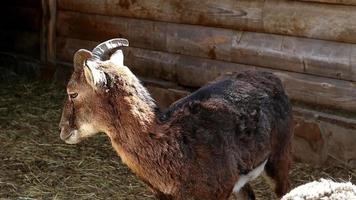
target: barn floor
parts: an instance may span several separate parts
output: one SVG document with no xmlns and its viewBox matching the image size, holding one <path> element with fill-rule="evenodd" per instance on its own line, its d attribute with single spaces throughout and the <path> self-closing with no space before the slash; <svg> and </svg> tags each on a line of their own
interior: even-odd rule
<svg viewBox="0 0 356 200">
<path fill-rule="evenodd" d="M 112 149 L 108 140 L 105 136 L 94 137 L 77 145 L 66 145 L 59 138 L 58 124 L 60 116 L 61 108 L 65 93 L 63 88 L 54 84 L 42 83 L 30 83 L 20 82 L 16 84 L 0 83 L 0 199 L 135 199 L 153 199 L 142 183 L 137 180 L 121 162 Z M 321 177 L 337 180 L 342 180 L 356 182 L 356 169 L 349 169 L 342 165 L 332 167 L 314 168 L 305 164 L 295 163 L 291 175 L 293 187 Z M 272 193 L 262 178 L 253 183 L 258 199 L 274 199 Z"/>
</svg>

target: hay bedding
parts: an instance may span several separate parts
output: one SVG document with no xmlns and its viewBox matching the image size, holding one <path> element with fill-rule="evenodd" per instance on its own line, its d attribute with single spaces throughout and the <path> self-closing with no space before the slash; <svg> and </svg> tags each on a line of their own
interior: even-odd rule
<svg viewBox="0 0 356 200">
<path fill-rule="evenodd" d="M 89 139 L 76 146 L 64 144 L 59 138 L 58 124 L 65 92 L 63 88 L 56 85 L 45 83 L 20 83 L 14 85 L 0 84 L 0 199 L 111 199 L 154 199 L 149 192 L 121 162 L 112 149 L 109 141 L 105 136 L 101 136 Z M 356 184 L 356 170 L 348 168 L 342 165 L 331 167 L 313 168 L 305 164 L 296 163 L 291 173 L 291 178 L 295 186 L 323 177 L 335 180 L 350 180 Z M 273 194 L 263 179 L 260 178 L 253 183 L 258 199 L 274 199 Z"/>
</svg>

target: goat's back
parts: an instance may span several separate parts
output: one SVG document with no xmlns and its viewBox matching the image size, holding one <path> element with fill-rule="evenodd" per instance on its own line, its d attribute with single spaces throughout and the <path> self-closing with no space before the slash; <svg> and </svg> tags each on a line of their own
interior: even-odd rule
<svg viewBox="0 0 356 200">
<path fill-rule="evenodd" d="M 289 100 L 285 93 L 280 79 L 271 73 L 255 71 L 246 71 L 241 73 L 231 73 L 219 77 L 214 81 L 210 83 L 188 96 L 176 102 L 164 113 L 163 118 L 168 119 L 180 110 L 186 108 L 190 108 L 194 105 L 203 103 L 214 102 L 217 104 L 223 104 L 232 108 L 235 112 L 234 114 L 241 116 L 244 115 L 249 115 L 249 112 L 254 110 L 259 111 L 261 110 L 269 114 L 273 115 L 273 118 L 280 119 L 284 119 L 288 120 L 291 114 L 291 108 Z"/>
</svg>

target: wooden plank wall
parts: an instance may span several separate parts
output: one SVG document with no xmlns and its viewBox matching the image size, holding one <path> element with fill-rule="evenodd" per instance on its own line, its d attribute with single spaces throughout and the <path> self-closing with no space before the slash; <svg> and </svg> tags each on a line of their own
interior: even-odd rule
<svg viewBox="0 0 356 200">
<path fill-rule="evenodd" d="M 355 0 L 271 0 L 267 1 L 255 0 L 215 0 L 105 0 L 101 1 L 91 0 L 57 0 L 55 50 L 55 54 L 58 67 L 70 66 L 74 52 L 81 48 L 91 49 L 100 42 L 115 37 L 124 37 L 130 40 L 130 47 L 125 49 L 125 62 L 145 83 L 158 101 L 164 107 L 224 73 L 249 69 L 271 71 L 281 78 L 288 94 L 294 103 L 296 123 L 295 155 L 302 160 L 319 164 L 325 162 L 330 155 L 356 167 L 356 156 L 346 156 L 355 154 L 353 148 L 348 141 L 356 137 L 356 6 Z M 344 140 L 329 141 L 328 138 L 349 138 Z"/>
<path fill-rule="evenodd" d="M 341 110 L 350 110 L 356 113 L 356 95 L 355 91 L 356 69 L 356 39 L 355 35 L 356 31 L 352 17 L 356 18 L 356 7 L 350 6 L 291 1 L 263 1 L 253 0 L 236 2 L 231 0 L 211 1 L 165 1 L 161 0 L 137 1 L 108 0 L 104 2 L 88 0 L 58 0 L 57 40 L 57 56 L 60 61 L 70 62 L 74 51 L 83 47 L 91 47 L 100 41 L 119 36 L 130 39 L 132 48 L 127 49 L 128 61 L 140 76 L 173 82 L 183 87 L 192 88 L 199 87 L 225 71 L 238 71 L 242 69 L 256 68 L 276 72 L 281 77 L 290 96 L 293 100 L 311 105 L 316 105 Z"/>
<path fill-rule="evenodd" d="M 2 53 L 24 57 L 40 61 L 42 78 L 64 80 L 68 78 L 72 69 L 72 60 L 74 52 L 81 48 L 91 49 L 100 42 L 115 37 L 124 37 L 130 40 L 130 47 L 125 49 L 125 62 L 143 81 L 163 108 L 173 102 L 224 73 L 252 69 L 270 71 L 280 77 L 289 96 L 294 104 L 296 135 L 294 145 L 296 158 L 319 165 L 333 157 L 349 165 L 356 166 L 356 151 L 354 147 L 356 136 L 356 0 L 220 0 L 89 0 L 13 0 L 3 2 L 3 10 L 0 14 L 0 62 Z M 18 71 L 23 71 L 25 65 L 17 64 Z"/>
</svg>

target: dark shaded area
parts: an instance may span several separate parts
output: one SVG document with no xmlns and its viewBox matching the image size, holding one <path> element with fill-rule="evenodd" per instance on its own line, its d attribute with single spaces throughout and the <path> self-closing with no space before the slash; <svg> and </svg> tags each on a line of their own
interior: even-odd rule
<svg viewBox="0 0 356 200">
<path fill-rule="evenodd" d="M 33 79 L 38 78 L 42 69 L 45 64 L 41 56 L 41 40 L 44 40 L 42 33 L 43 29 L 42 24 L 42 19 L 43 15 L 42 10 L 41 0 L 16 0 L 10 1 L 3 2 L 2 12 L 0 14 L 0 71 L 1 69 L 0 77 L 0 81 L 13 81 L 15 76 L 20 76 L 23 78 L 28 78 Z"/>
</svg>

